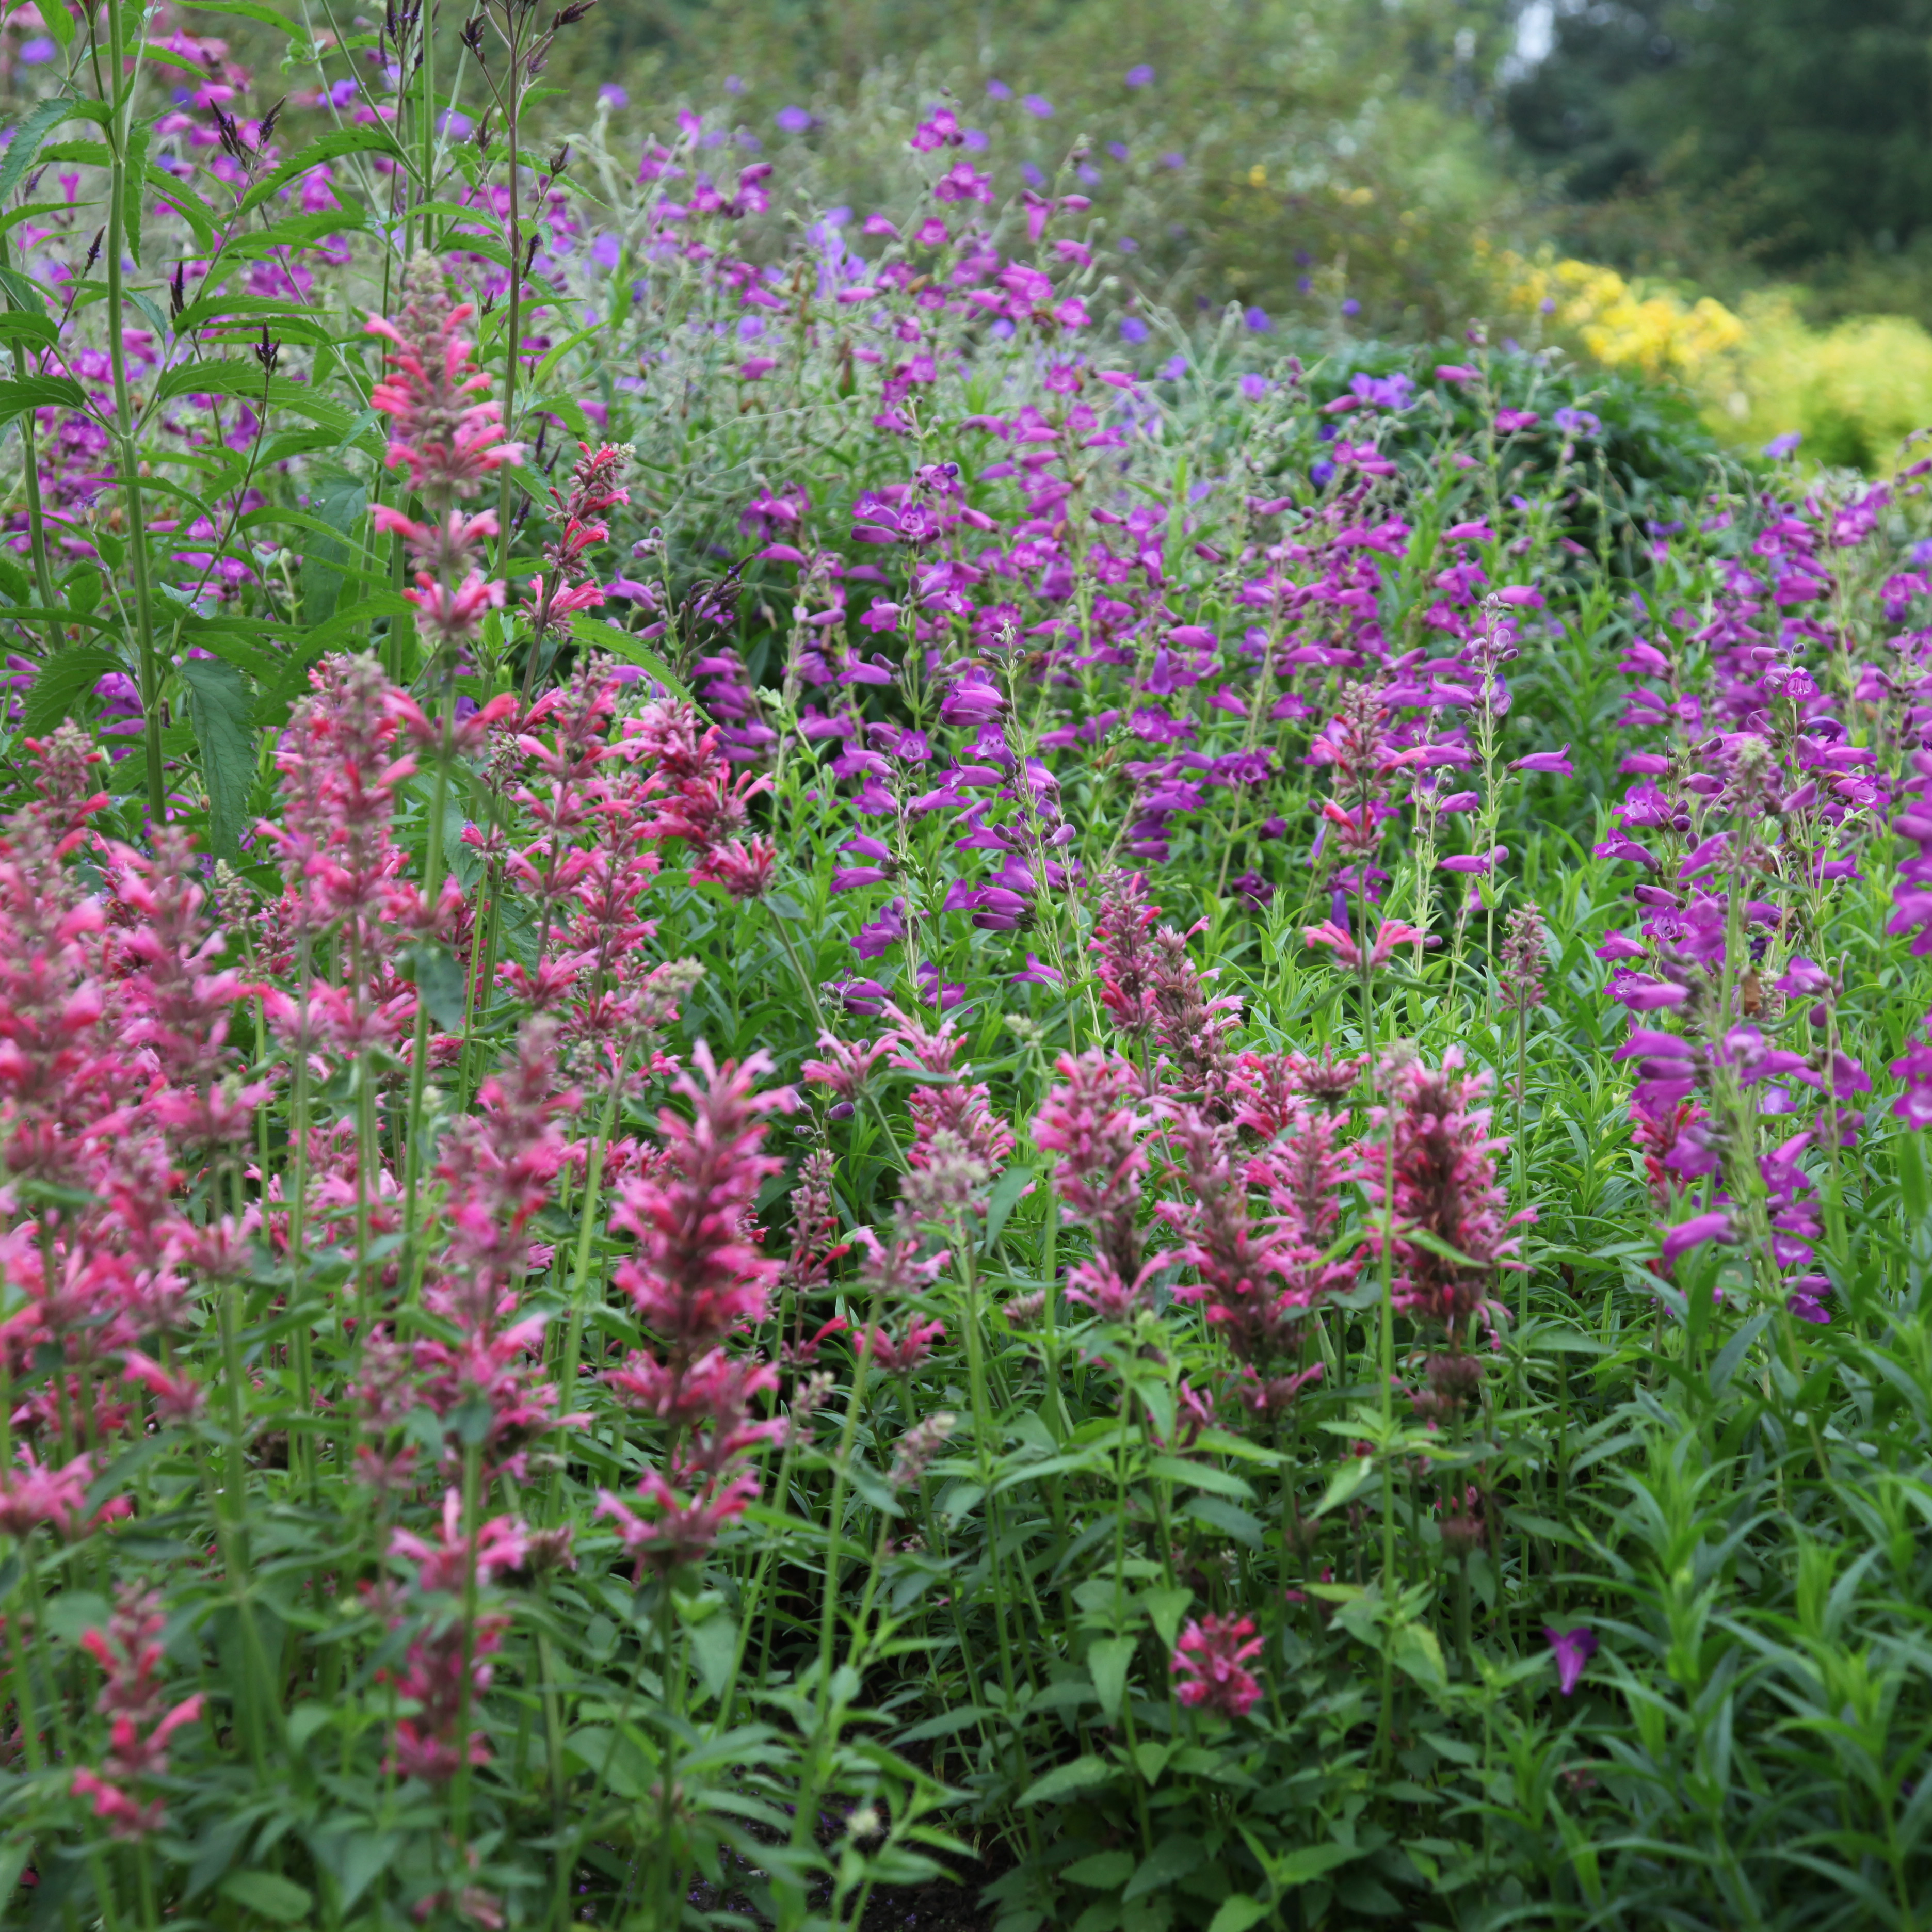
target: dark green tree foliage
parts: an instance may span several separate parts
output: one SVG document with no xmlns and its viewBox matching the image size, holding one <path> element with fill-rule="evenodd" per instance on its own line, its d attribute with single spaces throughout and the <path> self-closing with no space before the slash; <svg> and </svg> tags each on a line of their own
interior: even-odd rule
<svg viewBox="0 0 1932 1932">
<path fill-rule="evenodd" d="M 1711 208 L 1748 204 L 1754 251 L 1772 265 L 1794 265 L 1864 245 L 1882 251 L 1906 245 L 1932 220 L 1932 0 L 1636 0 L 1636 4 L 1560 5 L 1550 55 L 1508 90 L 1507 118 L 1525 155 L 1556 168 L 1568 192 L 1595 200 L 1648 182 L 1698 196 Z"/>
</svg>

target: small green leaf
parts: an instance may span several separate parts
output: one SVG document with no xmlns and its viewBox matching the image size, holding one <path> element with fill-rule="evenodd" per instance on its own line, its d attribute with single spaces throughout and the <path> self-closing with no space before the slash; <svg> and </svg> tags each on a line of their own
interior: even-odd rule
<svg viewBox="0 0 1932 1932">
<path fill-rule="evenodd" d="M 420 942 L 405 950 L 403 961 L 433 1022 L 442 1031 L 449 1032 L 463 1027 L 466 1015 L 466 992 L 464 969 L 446 946 L 434 942 Z"/>
<path fill-rule="evenodd" d="M 1208 1523 L 1250 1547 L 1259 1547 L 1264 1526 L 1258 1518 L 1233 1502 L 1220 1497 L 1204 1495 L 1192 1497 L 1187 1504 L 1185 1514 L 1195 1520 Z"/>
<path fill-rule="evenodd" d="M 1268 1916 L 1270 1908 L 1246 1894 L 1235 1894 L 1223 1900 L 1210 1923 L 1209 1932 L 1245 1932 Z"/>
<path fill-rule="evenodd" d="M 606 651 L 642 668 L 674 698 L 690 702 L 690 694 L 659 656 L 636 638 L 617 627 L 580 612 L 572 615 L 572 634 L 578 644 L 596 650 Z"/>
<path fill-rule="evenodd" d="M 1171 1651 L 1176 1642 L 1181 1620 L 1192 1601 L 1193 1592 L 1183 1586 L 1146 1591 L 1137 1600 L 1146 1610 L 1164 1646 Z"/>
<path fill-rule="evenodd" d="M 25 412 L 44 407 L 84 409 L 88 399 L 78 384 L 68 378 L 33 376 L 0 382 L 0 420 L 8 420 Z"/>
<path fill-rule="evenodd" d="M 1251 1486 L 1242 1478 L 1210 1466 L 1166 1454 L 1153 1457 L 1148 1466 L 1150 1474 L 1182 1486 L 1206 1490 L 1232 1498 L 1246 1498 L 1254 1495 Z"/>
<path fill-rule="evenodd" d="M 210 846 L 216 856 L 233 860 L 239 856 L 239 839 L 247 825 L 248 800 L 256 776 L 251 693 L 239 670 L 220 658 L 187 658 L 180 668 L 188 690 L 188 709 L 210 802 Z"/>
<path fill-rule="evenodd" d="M 1090 1753 L 1054 1768 L 1034 1781 L 1018 1801 L 1023 1805 L 1056 1802 L 1109 1781 L 1114 1775 L 1114 1766 Z"/>
<path fill-rule="evenodd" d="M 70 647 L 42 662 L 24 704 L 22 728 L 28 736 L 42 736 L 67 718 L 86 716 L 82 700 L 103 676 L 124 670 L 118 658 L 98 645 Z"/>
<path fill-rule="evenodd" d="M 368 490 L 362 479 L 346 471 L 322 475 L 310 487 L 308 506 L 313 514 L 338 534 L 336 538 L 321 538 L 304 548 L 301 574 L 303 617 L 310 628 L 326 622 L 335 613 L 343 580 L 343 570 L 368 506 Z"/>
<path fill-rule="evenodd" d="M 1198 1837 L 1177 1832 L 1164 1839 L 1139 1865 L 1123 1894 L 1124 1900 L 1130 1900 L 1158 1889 L 1165 1889 L 1196 1868 L 1207 1855 Z"/>
<path fill-rule="evenodd" d="M 0 202 L 10 197 L 32 166 L 40 146 L 50 131 L 73 116 L 75 104 L 69 97 L 60 96 L 40 103 L 15 128 L 0 164 Z M 62 13 L 68 39 L 73 36 L 73 22 L 62 8 L 49 10 Z M 58 37 L 58 28 L 50 19 L 48 25 Z"/>
<path fill-rule="evenodd" d="M 1123 1884 L 1135 1870 L 1135 1859 L 1131 1853 L 1121 1850 L 1110 1850 L 1091 1854 L 1067 1868 L 1060 1876 L 1070 1882 L 1096 1890 L 1111 1890 Z"/>
<path fill-rule="evenodd" d="M 1424 1623 L 1408 1623 L 1397 1628 L 1392 1638 L 1391 1658 L 1396 1666 L 1430 1692 L 1445 1693 L 1448 1684 L 1446 1666 L 1440 1643 L 1433 1630 Z"/>
<path fill-rule="evenodd" d="M 737 1658 L 739 1628 L 734 1618 L 722 1610 L 691 1628 L 688 1634 L 692 1654 L 706 1691 L 715 1698 L 721 1696 L 730 1679 Z"/>
<path fill-rule="evenodd" d="M 1137 1646 L 1132 1637 L 1121 1636 L 1098 1640 L 1090 1647 L 1087 1661 L 1106 1720 L 1110 1725 L 1118 1721 L 1124 1700 L 1126 1676 Z"/>
<path fill-rule="evenodd" d="M 1322 1498 L 1314 1513 L 1318 1517 L 1346 1504 L 1365 1486 L 1375 1472 L 1376 1465 L 1372 1457 L 1352 1457 L 1333 1471 Z"/>
<path fill-rule="evenodd" d="M 313 1896 L 307 1888 L 278 1874 L 260 1871 L 244 1871 L 230 1874 L 218 1888 L 222 1895 L 249 1912 L 280 1924 L 292 1924 L 308 1916 L 313 1909 Z"/>
<path fill-rule="evenodd" d="M 986 1211 L 983 1245 L 988 1250 L 997 1241 L 1012 1210 L 1037 1178 L 1035 1171 L 1028 1166 L 1009 1166 L 992 1190 Z"/>
</svg>

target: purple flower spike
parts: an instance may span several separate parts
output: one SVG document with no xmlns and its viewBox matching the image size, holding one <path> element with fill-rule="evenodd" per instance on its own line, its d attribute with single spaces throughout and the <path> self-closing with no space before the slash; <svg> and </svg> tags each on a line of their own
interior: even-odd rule
<svg viewBox="0 0 1932 1932">
<path fill-rule="evenodd" d="M 1564 1632 L 1546 1624 L 1544 1633 L 1552 1650 L 1557 1667 L 1559 1691 L 1566 1696 L 1574 1694 L 1581 1680 L 1587 1664 L 1598 1647 L 1598 1640 L 1594 1632 L 1582 1625 Z"/>
</svg>

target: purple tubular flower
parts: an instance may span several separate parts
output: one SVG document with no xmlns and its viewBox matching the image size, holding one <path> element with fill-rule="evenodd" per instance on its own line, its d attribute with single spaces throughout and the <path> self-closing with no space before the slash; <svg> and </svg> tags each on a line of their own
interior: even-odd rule
<svg viewBox="0 0 1932 1932">
<path fill-rule="evenodd" d="M 860 958 L 868 961 L 881 957 L 906 937 L 904 900 L 895 899 L 885 908 L 877 920 L 862 927 L 850 943 Z"/>
<path fill-rule="evenodd" d="M 1694 1216 L 1667 1231 L 1662 1245 L 1661 1258 L 1666 1268 L 1688 1249 L 1712 1241 L 1728 1244 L 1735 1242 L 1737 1236 L 1729 1214 L 1723 1210 L 1712 1210 Z"/>
<path fill-rule="evenodd" d="M 1543 1631 L 1552 1649 L 1557 1668 L 1559 1693 L 1566 1696 L 1574 1694 L 1581 1681 L 1586 1665 L 1598 1647 L 1598 1640 L 1592 1630 L 1582 1625 L 1564 1632 L 1546 1624 Z"/>
<path fill-rule="evenodd" d="M 940 705 L 940 722 L 948 725 L 979 724 L 994 720 L 1005 707 L 1005 699 L 995 687 L 981 679 L 970 677 L 953 687 Z"/>
<path fill-rule="evenodd" d="M 1689 988 L 1635 974 L 1626 973 L 1615 976 L 1610 988 L 1612 997 L 1635 1012 L 1672 1009 L 1684 1003 L 1689 997 Z"/>
<path fill-rule="evenodd" d="M 1510 762 L 1508 769 L 1512 771 L 1567 776 L 1574 775 L 1574 766 L 1569 756 L 1570 746 L 1567 743 L 1560 752 L 1534 753 Z"/>
</svg>

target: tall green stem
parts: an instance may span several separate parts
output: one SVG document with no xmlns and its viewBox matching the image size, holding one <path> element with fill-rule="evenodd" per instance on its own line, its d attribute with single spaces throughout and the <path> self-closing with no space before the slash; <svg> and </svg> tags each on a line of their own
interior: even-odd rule
<svg viewBox="0 0 1932 1932">
<path fill-rule="evenodd" d="M 120 72 L 122 40 L 121 0 L 107 0 L 108 70 L 115 92 L 106 131 L 110 159 L 106 230 L 107 332 L 114 398 L 116 462 L 127 512 L 128 553 L 132 570 L 148 808 L 152 823 L 163 824 L 167 814 L 161 738 L 160 704 L 163 673 L 155 647 L 146 527 L 122 322 L 126 304 L 122 267 L 128 195 L 128 122 L 139 69 L 124 79 Z"/>
</svg>

